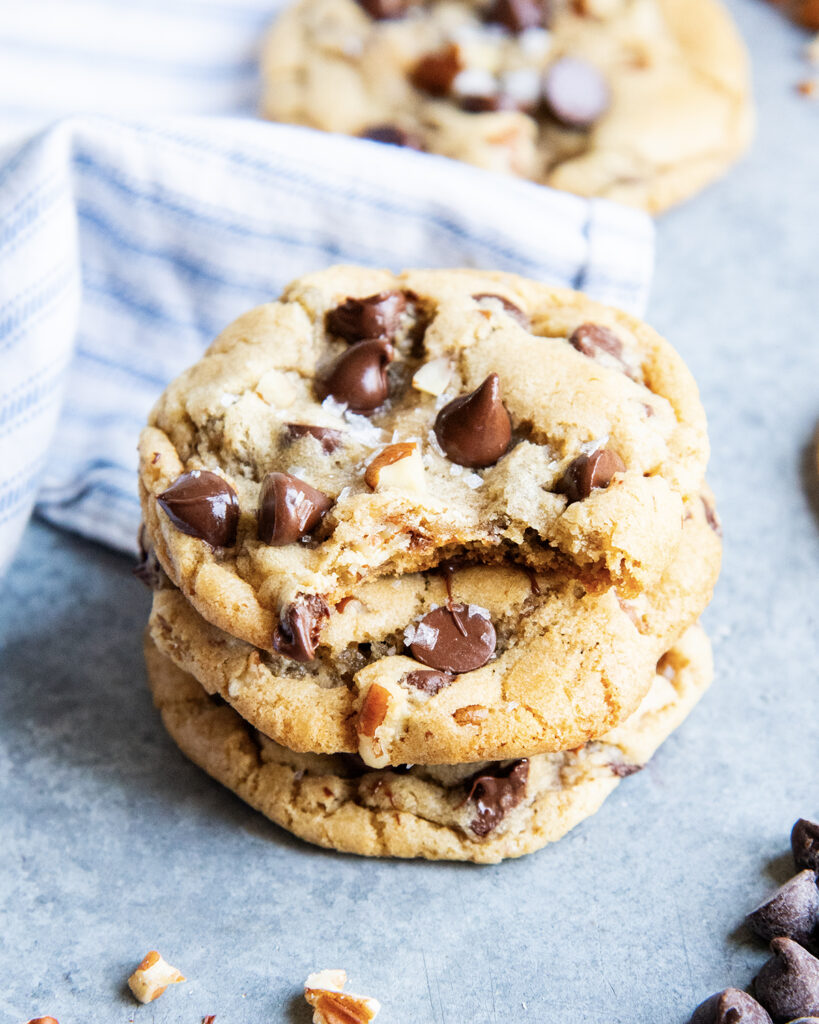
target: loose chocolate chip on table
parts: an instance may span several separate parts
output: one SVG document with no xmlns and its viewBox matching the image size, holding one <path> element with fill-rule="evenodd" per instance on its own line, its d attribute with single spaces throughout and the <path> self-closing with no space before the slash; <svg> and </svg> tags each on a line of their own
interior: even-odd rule
<svg viewBox="0 0 819 1024">
<path fill-rule="evenodd" d="M 518 34 L 528 28 L 539 27 L 547 27 L 549 22 L 549 9 L 551 0 L 538 2 L 538 0 L 493 0 L 485 14 L 485 20 L 490 23 L 503 25 L 511 32 Z"/>
<path fill-rule="evenodd" d="M 373 339 L 391 341 L 400 323 L 400 317 L 406 306 L 406 296 L 400 291 L 390 291 L 376 294 L 362 299 L 350 298 L 326 314 L 325 325 L 328 332 L 352 343 Z"/>
<path fill-rule="evenodd" d="M 424 147 L 420 137 L 395 125 L 386 124 L 372 126 L 364 130 L 360 137 L 365 139 L 390 145 L 422 151 Z"/>
<path fill-rule="evenodd" d="M 579 352 L 591 358 L 595 357 L 599 352 L 603 352 L 613 357 L 622 363 L 623 349 L 622 343 L 612 330 L 604 326 L 592 323 L 584 323 L 575 329 L 568 339 L 570 344 Z"/>
<path fill-rule="evenodd" d="M 763 966 L 753 982 L 756 997 L 768 1011 L 776 1024 L 785 1024 L 801 1016 L 819 1016 L 819 961 L 794 941 L 785 937 L 779 937 L 772 940 L 770 947 L 773 955 Z"/>
<path fill-rule="evenodd" d="M 329 614 L 327 603 L 318 595 L 300 595 L 282 614 L 280 623 L 274 631 L 273 640 L 273 650 L 297 662 L 307 662 L 314 659 L 319 634 L 324 620 Z"/>
<path fill-rule="evenodd" d="M 562 492 L 566 495 L 570 504 L 588 498 L 594 489 L 602 489 L 608 487 L 616 473 L 625 471 L 626 467 L 619 455 L 609 449 L 599 449 L 590 455 L 581 455 L 574 459 L 565 472 L 561 485 Z"/>
<path fill-rule="evenodd" d="M 463 69 L 458 48 L 456 44 L 449 44 L 442 49 L 424 56 L 419 60 L 410 73 L 410 81 L 418 89 L 431 95 L 440 97 L 448 94 L 457 75 Z"/>
<path fill-rule="evenodd" d="M 800 818 L 795 824 L 791 833 L 791 844 L 796 867 L 800 869 L 809 868 L 819 873 L 819 823 Z"/>
<path fill-rule="evenodd" d="M 494 300 L 500 303 L 506 313 L 515 320 L 523 327 L 528 330 L 530 326 L 530 321 L 528 315 L 516 305 L 509 300 L 500 295 L 492 293 L 479 293 L 472 295 L 473 300 L 479 303 L 484 300 Z"/>
<path fill-rule="evenodd" d="M 270 472 L 264 479 L 261 489 L 258 519 L 258 536 L 261 541 L 272 546 L 282 546 L 293 543 L 309 533 L 317 526 L 332 504 L 332 500 L 322 492 L 294 476 L 280 472 Z"/>
<path fill-rule="evenodd" d="M 323 450 L 327 454 L 332 454 L 342 443 L 342 432 L 336 429 L 306 424 L 289 423 L 285 425 L 286 437 L 287 441 L 293 441 L 308 435 L 319 441 Z"/>
<path fill-rule="evenodd" d="M 785 936 L 803 945 L 809 942 L 819 926 L 819 888 L 816 883 L 816 875 L 812 869 L 806 868 L 786 883 L 748 915 L 746 919 L 752 930 L 761 937 L 768 940 L 781 936 Z"/>
<path fill-rule="evenodd" d="M 386 368 L 395 356 L 394 349 L 388 342 L 381 340 L 366 340 L 354 345 L 340 356 L 332 365 L 326 377 L 317 383 L 317 389 L 321 398 L 330 396 L 349 407 L 354 413 L 370 413 L 379 407 L 389 395 L 389 382 Z"/>
<path fill-rule="evenodd" d="M 439 411 L 434 427 L 438 442 L 449 459 L 457 464 L 472 468 L 481 468 L 494 464 L 508 449 L 511 439 L 511 423 L 509 415 L 501 400 L 498 373 L 491 373 L 475 391 L 452 400 Z"/>
<path fill-rule="evenodd" d="M 367 13 L 375 20 L 388 20 L 401 18 L 406 14 L 409 7 L 409 0 L 359 0 L 360 4 Z"/>
<path fill-rule="evenodd" d="M 236 541 L 239 517 L 239 505 L 236 491 L 220 476 L 207 470 L 195 470 L 179 476 L 171 486 L 157 497 L 157 501 L 177 528 L 183 533 L 203 540 L 214 547 L 231 547 Z"/>
<path fill-rule="evenodd" d="M 543 97 L 551 115 L 564 126 L 575 129 L 588 129 L 607 111 L 610 101 L 610 91 L 605 79 L 596 67 L 582 59 L 571 57 L 561 57 L 547 70 L 543 82 Z"/>
<path fill-rule="evenodd" d="M 471 830 L 480 837 L 484 837 L 494 830 L 504 817 L 525 798 L 530 764 L 526 758 L 515 762 L 505 768 L 498 766 L 495 771 L 484 771 L 471 780 L 467 801 L 474 801 L 477 808 L 477 816 L 470 824 Z"/>
<path fill-rule="evenodd" d="M 771 1024 L 771 1019 L 768 1013 L 756 1000 L 746 993 L 734 988 L 728 988 L 710 997 L 698 1006 L 691 1018 L 689 1024 Z"/>
<path fill-rule="evenodd" d="M 402 682 L 430 695 L 434 695 L 449 686 L 455 678 L 451 673 L 428 669 L 411 671 L 403 677 Z"/>
<path fill-rule="evenodd" d="M 428 613 L 414 626 L 407 631 L 407 642 L 412 656 L 423 664 L 440 671 L 457 674 L 472 671 L 484 665 L 496 649 L 496 635 L 494 627 L 486 611 L 473 605 L 454 604 L 450 607 L 441 606 Z"/>
</svg>

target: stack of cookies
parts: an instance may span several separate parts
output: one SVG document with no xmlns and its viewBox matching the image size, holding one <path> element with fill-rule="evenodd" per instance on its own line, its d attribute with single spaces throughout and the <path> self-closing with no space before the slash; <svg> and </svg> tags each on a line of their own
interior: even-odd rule
<svg viewBox="0 0 819 1024">
<path fill-rule="evenodd" d="M 595 811 L 620 780 L 638 770 L 693 706 L 712 678 L 709 643 L 696 621 L 710 598 L 721 560 L 718 522 L 704 477 L 709 443 L 696 385 L 678 354 L 647 325 L 580 295 L 506 274 L 469 271 L 390 272 L 338 266 L 294 281 L 278 301 L 251 310 L 226 329 L 197 364 L 172 383 L 155 407 L 139 444 L 145 556 L 139 571 L 155 590 L 145 647 L 151 686 L 168 730 L 187 756 L 275 822 L 313 843 L 359 854 L 493 862 L 539 849 Z"/>
</svg>

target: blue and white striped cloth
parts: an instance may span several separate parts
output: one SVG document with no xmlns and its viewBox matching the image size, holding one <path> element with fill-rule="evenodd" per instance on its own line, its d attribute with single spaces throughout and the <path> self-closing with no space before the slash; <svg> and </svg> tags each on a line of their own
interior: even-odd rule
<svg viewBox="0 0 819 1024">
<path fill-rule="evenodd" d="M 339 261 L 389 267 L 458 265 L 499 268 L 574 287 L 637 313 L 644 308 L 653 260 L 653 231 L 648 217 L 606 202 L 584 200 L 423 154 L 243 118 L 253 103 L 253 46 L 269 14 L 268 4 L 201 0 L 28 0 L 0 6 L 0 133 L 7 137 L 0 154 L 0 569 L 8 563 L 33 507 L 53 522 L 123 550 L 133 550 L 139 515 L 135 483 L 137 433 L 164 384 L 194 360 L 220 329 L 247 308 L 276 296 L 290 278 Z M 138 121 L 102 116 L 67 117 L 25 138 L 19 135 L 53 113 L 88 107 L 133 114 L 142 91 L 147 114 Z M 121 18 L 119 49 L 105 49 L 106 31 Z M 200 114 L 207 109 L 236 117 L 166 117 L 169 109 Z"/>
</svg>

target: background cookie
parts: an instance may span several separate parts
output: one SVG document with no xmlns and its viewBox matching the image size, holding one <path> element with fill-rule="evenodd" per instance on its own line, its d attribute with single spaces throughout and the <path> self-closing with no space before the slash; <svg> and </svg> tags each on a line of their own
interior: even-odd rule
<svg viewBox="0 0 819 1024">
<path fill-rule="evenodd" d="M 263 57 L 264 94 L 261 109 L 266 117 L 423 149 L 589 196 L 603 196 L 658 211 L 688 196 L 721 173 L 745 149 L 751 134 L 748 63 L 745 50 L 728 16 L 715 0 L 549 0 L 504 0 L 422 3 L 400 0 L 302 0 L 276 20 L 266 40 Z"/>
<path fill-rule="evenodd" d="M 467 271 L 385 272 L 339 267 L 298 279 L 279 301 L 251 311 L 226 329 L 201 361 L 173 382 L 157 404 L 141 440 L 141 492 L 146 529 L 166 571 L 206 620 L 264 650 L 281 649 L 293 633 L 293 616 L 310 614 L 317 623 L 312 645 L 321 644 L 321 619 L 369 578 L 425 569 L 465 550 L 482 561 L 515 560 L 602 587 L 617 584 L 626 597 L 657 581 L 678 546 L 685 501 L 698 499 L 708 454 L 705 418 L 692 377 L 675 351 L 644 323 L 581 296 L 510 275 Z M 323 604 L 304 609 L 304 595 L 320 595 Z"/>
<path fill-rule="evenodd" d="M 624 601 L 614 590 L 590 594 L 576 583 L 551 584 L 539 576 L 539 593 L 533 593 L 531 577 L 520 569 L 495 566 L 461 569 L 451 579 L 455 601 L 485 607 L 498 632 L 497 655 L 481 667 L 454 676 L 428 670 L 406 646 L 405 628 L 448 599 L 444 582 L 436 573 L 383 579 L 361 589 L 359 598 L 330 620 L 326 644 L 312 664 L 301 664 L 259 650 L 209 625 L 175 589 L 157 591 L 148 630 L 157 647 L 213 694 L 219 694 L 260 731 L 293 750 L 323 753 L 359 752 L 369 764 L 454 763 L 511 757 L 578 746 L 612 728 L 635 709 L 649 687 L 656 662 L 682 632 L 695 621 L 707 603 L 718 572 L 721 546 L 710 507 L 699 501 L 691 508 L 678 554 L 658 587 L 632 601 Z"/>
<path fill-rule="evenodd" d="M 418 857 L 491 863 L 529 853 L 557 839 L 596 810 L 621 779 L 642 767 L 661 743 L 686 716 L 712 680 L 710 644 L 699 627 L 690 629 L 661 661 L 649 693 L 634 716 L 612 733 L 578 750 L 536 756 L 522 761 L 466 765 L 416 766 L 406 770 L 367 771 L 350 758 L 293 753 L 257 732 L 229 707 L 207 695 L 193 677 L 176 668 L 147 638 L 145 651 L 152 693 L 169 733 L 188 757 L 266 816 L 302 838 L 325 847 L 371 856 Z"/>
</svg>

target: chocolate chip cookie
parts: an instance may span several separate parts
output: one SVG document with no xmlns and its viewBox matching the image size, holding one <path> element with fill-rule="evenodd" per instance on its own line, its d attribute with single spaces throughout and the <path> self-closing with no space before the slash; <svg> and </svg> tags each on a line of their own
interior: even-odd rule
<svg viewBox="0 0 819 1024">
<path fill-rule="evenodd" d="M 301 0 L 277 19 L 264 45 L 262 113 L 269 118 L 428 151 L 589 196 L 604 196 L 657 212 L 685 198 L 722 173 L 746 149 L 753 125 L 746 51 L 727 13 L 716 0 Z"/>
<path fill-rule="evenodd" d="M 223 332 L 200 362 L 172 383 L 154 409 L 140 442 L 141 494 L 146 532 L 165 571 L 205 620 L 257 647 L 301 663 L 314 660 L 345 603 L 381 577 L 424 572 L 452 558 L 517 565 L 590 591 L 615 587 L 627 599 L 656 584 L 677 552 L 689 507 L 699 504 L 708 452 L 705 419 L 693 379 L 676 352 L 647 325 L 585 297 L 510 275 L 467 271 L 413 271 L 399 274 L 340 266 L 296 280 L 277 301 L 248 312 Z"/>
<path fill-rule="evenodd" d="M 417 857 L 492 863 L 531 852 L 557 839 L 596 810 L 621 779 L 641 769 L 664 739 L 681 723 L 712 680 L 710 646 L 703 632 L 695 626 L 659 661 L 649 693 L 629 720 L 597 741 L 577 749 L 521 759 L 461 765 L 404 766 L 372 771 L 355 756 L 294 753 L 264 736 L 219 699 L 209 696 L 193 677 L 181 671 L 146 638 L 146 653 L 151 689 L 167 730 L 184 753 L 209 773 L 273 821 L 309 842 L 342 851 L 372 856 Z"/>
<path fill-rule="evenodd" d="M 360 586 L 356 597 L 338 604 L 324 622 L 320 646 L 310 662 L 253 647 L 206 622 L 177 589 L 163 588 L 155 593 L 149 631 L 158 649 L 267 736 L 292 750 L 325 754 L 356 753 L 369 765 L 459 763 L 515 757 L 576 747 L 614 728 L 636 708 L 651 682 L 654 664 L 707 605 L 718 571 L 721 546 L 710 496 L 691 505 L 676 556 L 656 588 L 627 601 L 613 587 L 601 592 L 513 566 L 448 563 L 435 571 L 382 578 Z"/>
</svg>

